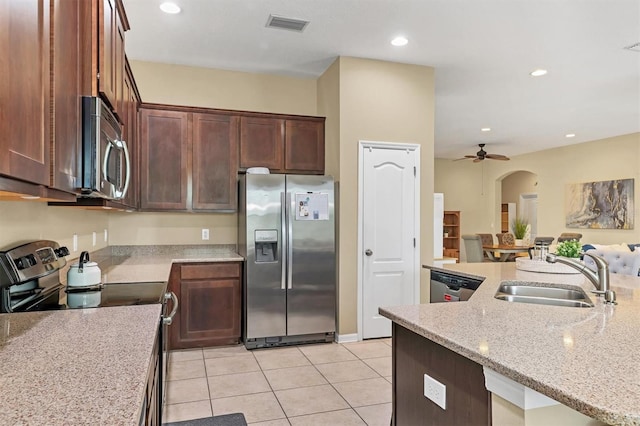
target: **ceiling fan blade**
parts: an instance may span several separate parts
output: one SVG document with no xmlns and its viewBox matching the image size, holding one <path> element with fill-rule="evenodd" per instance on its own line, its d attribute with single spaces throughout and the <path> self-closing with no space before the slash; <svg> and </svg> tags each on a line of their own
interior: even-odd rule
<svg viewBox="0 0 640 426">
<path fill-rule="evenodd" d="M 474 163 L 479 162 L 483 160 L 484 160 L 484 158 L 478 157 L 479 158 L 475 158 L 473 161 Z"/>
<path fill-rule="evenodd" d="M 509 158 L 503 155 L 497 154 L 488 154 L 487 153 L 486 158 L 497 160 L 505 161 L 510 160 Z"/>
<path fill-rule="evenodd" d="M 478 158 L 474 155 L 464 155 L 466 156 L 457 159 L 451 160 L 453 161 L 457 161 L 469 159 L 473 159 Z"/>
</svg>

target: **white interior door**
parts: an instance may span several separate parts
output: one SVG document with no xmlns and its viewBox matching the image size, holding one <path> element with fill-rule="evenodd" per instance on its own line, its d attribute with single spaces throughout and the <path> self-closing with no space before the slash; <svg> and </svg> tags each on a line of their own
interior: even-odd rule
<svg viewBox="0 0 640 426">
<path fill-rule="evenodd" d="M 416 192 L 416 171 L 418 156 L 415 150 L 372 147 L 362 150 L 362 183 L 361 187 L 362 223 L 361 245 L 363 253 L 362 258 L 362 338 L 387 337 L 391 335 L 391 321 L 378 314 L 378 307 L 383 306 L 403 305 L 415 303 L 416 279 L 419 275 L 416 269 L 416 205 L 419 201 L 419 196 Z"/>
</svg>

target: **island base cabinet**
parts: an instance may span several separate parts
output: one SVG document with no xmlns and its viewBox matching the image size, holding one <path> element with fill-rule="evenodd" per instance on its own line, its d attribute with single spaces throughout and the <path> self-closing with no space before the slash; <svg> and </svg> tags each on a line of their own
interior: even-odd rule
<svg viewBox="0 0 640 426">
<path fill-rule="evenodd" d="M 393 328 L 393 405 L 392 424 L 398 426 L 409 425 L 491 425 L 491 396 L 485 386 L 482 366 L 407 329 L 394 323 Z M 446 410 L 442 408 L 424 396 L 424 377 L 425 373 L 446 386 Z"/>
<path fill-rule="evenodd" d="M 179 308 L 173 323 L 169 329 L 170 337 L 170 349 L 181 349 L 236 344 L 240 343 L 241 319 L 241 262 L 217 262 L 207 263 L 173 264 L 169 284 L 171 291 L 178 295 L 179 303 Z"/>
</svg>

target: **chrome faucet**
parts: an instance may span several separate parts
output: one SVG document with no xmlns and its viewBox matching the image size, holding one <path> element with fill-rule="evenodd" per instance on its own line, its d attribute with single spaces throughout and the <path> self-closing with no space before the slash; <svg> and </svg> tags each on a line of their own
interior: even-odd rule
<svg viewBox="0 0 640 426">
<path fill-rule="evenodd" d="M 599 256 L 589 253 L 584 253 L 584 255 L 592 258 L 596 265 L 597 269 L 597 273 L 586 267 L 585 264 L 575 259 L 561 256 L 551 253 L 546 255 L 546 261 L 550 263 L 561 263 L 572 267 L 580 272 L 588 278 L 597 289 L 593 293 L 604 296 L 605 303 L 612 304 L 616 304 L 616 295 L 614 291 L 610 289 L 609 276 L 609 270 L 608 265 L 605 259 Z"/>
</svg>

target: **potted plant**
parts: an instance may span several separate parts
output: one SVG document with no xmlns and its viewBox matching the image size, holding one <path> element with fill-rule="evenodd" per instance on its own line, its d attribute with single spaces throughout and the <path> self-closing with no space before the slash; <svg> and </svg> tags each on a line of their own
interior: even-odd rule
<svg viewBox="0 0 640 426">
<path fill-rule="evenodd" d="M 574 240 L 571 240 L 558 243 L 556 247 L 556 255 L 571 258 L 579 258 L 581 251 L 581 242 Z"/>
<path fill-rule="evenodd" d="M 516 245 L 522 245 L 523 241 L 522 241 L 526 235 L 527 229 L 528 224 L 524 218 L 520 216 L 516 216 L 512 221 L 511 225 L 516 241 Z"/>
</svg>

